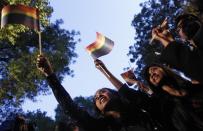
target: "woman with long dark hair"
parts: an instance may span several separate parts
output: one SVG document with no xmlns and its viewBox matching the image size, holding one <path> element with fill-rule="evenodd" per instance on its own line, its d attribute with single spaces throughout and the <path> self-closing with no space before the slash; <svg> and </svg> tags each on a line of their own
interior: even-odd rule
<svg viewBox="0 0 203 131">
<path fill-rule="evenodd" d="M 171 67 L 183 72 L 186 76 L 199 83 L 203 84 L 203 58 L 202 60 L 203 54 L 203 24 L 201 20 L 196 16 L 192 14 L 182 14 L 184 15 L 179 15 L 176 19 L 175 24 L 176 22 L 176 31 L 179 36 L 181 39 L 181 41 L 177 41 L 172 35 L 172 33 L 165 29 L 161 29 L 160 27 L 153 28 L 152 33 L 153 38 L 159 41 L 164 48 L 161 53 L 160 58 L 162 62 L 167 64 Z"/>
<path fill-rule="evenodd" d="M 37 66 L 40 71 L 47 77 L 47 80 L 56 98 L 60 105 L 63 109 L 66 114 L 70 115 L 73 119 L 77 120 L 78 124 L 81 125 L 84 130 L 89 131 L 153 131 L 155 130 L 150 120 L 148 115 L 136 106 L 130 104 L 126 99 L 121 96 L 119 92 L 108 88 L 103 88 L 98 90 L 95 95 L 94 100 L 95 106 L 99 112 L 101 116 L 99 117 L 92 116 L 85 110 L 80 108 L 72 99 L 69 94 L 64 88 L 59 81 L 53 71 L 49 61 L 43 56 L 39 54 L 37 61 Z"/>
<path fill-rule="evenodd" d="M 182 131 L 199 130 L 203 130 L 203 89 L 202 85 L 198 84 L 193 84 L 189 81 L 184 79 L 169 68 L 165 66 L 156 64 L 153 64 L 153 65 L 146 67 L 144 75 L 147 82 L 148 82 L 154 93 L 154 96 L 163 101 L 163 104 L 161 112 L 169 112 L 169 114 L 165 116 L 168 120 L 169 119 L 178 130 Z M 164 102 L 166 101 L 170 101 L 171 105 L 165 105 Z"/>
</svg>

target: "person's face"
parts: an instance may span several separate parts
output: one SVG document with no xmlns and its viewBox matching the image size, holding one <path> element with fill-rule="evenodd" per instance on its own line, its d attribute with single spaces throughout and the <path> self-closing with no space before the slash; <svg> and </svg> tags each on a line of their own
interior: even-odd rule
<svg viewBox="0 0 203 131">
<path fill-rule="evenodd" d="M 98 109 L 99 109 L 102 113 L 106 105 L 109 101 L 111 99 L 111 95 L 112 95 L 110 91 L 107 89 L 101 89 L 97 91 L 94 98 L 95 102 L 96 105 Z"/>
<path fill-rule="evenodd" d="M 148 71 L 149 73 L 149 81 L 155 86 L 157 86 L 160 82 L 164 76 L 165 73 L 164 73 L 163 69 L 157 66 L 153 66 L 151 67 L 150 67 Z"/>
<path fill-rule="evenodd" d="M 177 26 L 177 29 L 176 30 L 182 40 L 185 40 L 183 41 L 187 40 L 187 37 L 184 31 L 183 30 L 182 25 L 183 27 L 183 22 L 184 21 L 180 20 Z"/>
</svg>

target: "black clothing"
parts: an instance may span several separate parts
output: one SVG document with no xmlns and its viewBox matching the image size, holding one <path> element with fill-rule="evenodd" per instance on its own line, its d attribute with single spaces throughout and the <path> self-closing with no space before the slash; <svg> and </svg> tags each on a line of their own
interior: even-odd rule
<svg viewBox="0 0 203 131">
<path fill-rule="evenodd" d="M 186 85 L 190 87 L 186 87 L 184 88 L 188 88 L 189 93 L 187 96 L 183 97 L 174 97 L 163 91 L 154 93 L 150 98 L 144 95 L 140 92 L 138 92 L 126 86 L 122 87 L 119 91 L 125 97 L 132 102 L 134 102 L 130 105 L 136 104 L 139 108 L 141 108 L 147 111 L 151 116 L 155 125 L 156 126 L 165 131 L 199 131 L 203 130 L 203 122 L 202 118 L 203 112 L 203 89 L 198 87 L 202 86 L 200 85 Z"/>
<path fill-rule="evenodd" d="M 199 29 L 196 33 L 193 38 L 192 38 L 194 42 L 198 49 L 199 48 L 201 50 L 203 50 L 203 24 L 202 23 L 198 23 L 200 24 L 200 28 Z"/>
<path fill-rule="evenodd" d="M 121 113 L 121 117 L 120 119 L 116 119 L 111 117 L 106 117 L 96 118 L 92 116 L 86 111 L 75 104 L 72 99 L 68 93 L 60 83 L 56 77 L 55 74 L 53 74 L 49 76 L 48 75 L 47 79 L 52 90 L 56 98 L 63 110 L 73 118 L 78 121 L 78 124 L 81 125 L 84 130 L 89 131 L 151 131 L 154 129 L 153 128 L 150 121 L 148 116 L 143 112 L 133 105 L 128 105 L 130 104 L 125 105 L 125 106 L 120 113 Z"/>
<path fill-rule="evenodd" d="M 175 41 L 170 43 L 169 44 L 163 51 L 161 55 L 161 60 L 165 63 L 169 65 L 171 67 L 183 72 L 186 76 L 190 77 L 191 79 L 199 81 L 201 83 L 203 83 L 203 51 L 202 51 L 198 48 L 186 45 L 186 44 Z"/>
<path fill-rule="evenodd" d="M 192 130 L 198 131 L 202 131 L 203 129 L 203 90 L 202 85 L 198 84 L 193 84 L 189 82 L 185 82 L 185 84 L 183 84 L 182 83 L 181 88 L 185 90 L 187 94 L 185 96 L 177 97 L 173 97 L 174 100 L 176 104 L 176 108 L 174 110 L 173 120 L 175 127 L 181 131 L 194 131 Z M 180 88 L 179 86 L 177 89 Z M 175 85 L 174 87 L 176 88 Z M 178 122 L 179 121 L 181 122 Z"/>
<path fill-rule="evenodd" d="M 174 108 L 173 102 L 171 100 L 161 96 L 161 94 L 159 95 L 152 95 L 150 98 L 146 93 L 140 92 L 130 88 L 126 85 L 127 86 L 123 86 L 119 91 L 122 95 L 130 101 L 132 102 L 131 105 L 135 105 L 140 108 L 148 112 L 152 119 L 154 126 L 155 126 L 161 130 L 166 131 L 177 131 L 173 125 L 172 121 L 170 118 L 172 109 Z"/>
</svg>

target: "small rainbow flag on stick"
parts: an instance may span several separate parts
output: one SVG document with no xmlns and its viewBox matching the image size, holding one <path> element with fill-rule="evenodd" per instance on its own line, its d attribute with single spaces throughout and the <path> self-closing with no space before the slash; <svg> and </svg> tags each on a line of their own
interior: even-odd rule
<svg viewBox="0 0 203 131">
<path fill-rule="evenodd" d="M 126 81 L 129 86 L 131 86 L 138 82 L 133 71 L 133 69 L 131 69 L 127 71 L 121 74 L 121 75 L 125 81 Z"/>
<path fill-rule="evenodd" d="M 22 24 L 29 27 L 29 28 L 33 29 L 37 31 L 40 31 L 39 17 L 39 13 L 38 9 L 30 7 L 23 5 L 7 5 L 2 9 L 1 16 L 1 28 L 8 24 Z"/>
<path fill-rule="evenodd" d="M 96 59 L 99 58 L 99 57 L 107 54 L 110 53 L 110 52 L 112 49 L 114 45 L 114 42 L 108 38 L 101 34 L 97 32 L 96 31 L 97 37 L 96 41 L 86 47 L 87 52 L 94 58 L 92 59 Z"/>
</svg>

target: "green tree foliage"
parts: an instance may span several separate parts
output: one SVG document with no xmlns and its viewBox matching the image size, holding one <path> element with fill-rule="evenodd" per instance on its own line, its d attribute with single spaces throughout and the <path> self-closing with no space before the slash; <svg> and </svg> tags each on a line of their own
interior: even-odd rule
<svg viewBox="0 0 203 131">
<path fill-rule="evenodd" d="M 5 5 L 20 4 L 21 4 L 36 8 L 39 10 L 40 14 L 40 21 L 41 27 L 44 27 L 49 25 L 49 19 L 51 15 L 52 11 L 53 13 L 53 8 L 49 5 L 49 1 L 47 0 L 14 0 L 1 0 L 0 3 L 0 9 L 2 9 Z M 19 33 L 24 32 L 28 30 L 30 30 L 26 27 L 21 25 L 10 25 L 0 30 L 0 40 L 4 40 L 8 41 L 12 44 L 14 44 L 16 43 L 16 39 L 19 37 Z"/>
<path fill-rule="evenodd" d="M 49 89 L 45 80 L 42 74 L 37 70 L 36 65 L 36 58 L 39 53 L 38 46 L 38 37 L 37 33 L 23 26 L 17 25 L 11 25 L 1 30 L 0 31 L 0 112 L 11 111 L 12 108 L 18 108 L 26 97 L 34 101 L 35 96 L 41 94 L 45 94 L 49 93 Z M 4 5 L 11 4 L 17 4 L 15 3 L 25 4 L 30 6 L 39 8 L 41 13 L 40 18 L 42 29 L 42 42 L 43 54 L 47 56 L 51 62 L 56 73 L 61 81 L 65 75 L 73 76 L 73 70 L 70 69 L 69 66 L 74 63 L 77 56 L 75 52 L 75 46 L 79 41 L 79 32 L 73 30 L 71 31 L 59 28 L 63 21 L 59 20 L 53 23 L 48 23 L 48 19 L 52 11 L 52 7 L 50 7 L 48 0 L 39 0 L 35 1 L 25 0 L 1 0 L 0 3 L 1 9 Z"/>
<path fill-rule="evenodd" d="M 42 131 L 54 131 L 55 127 L 55 121 L 51 118 L 46 115 L 46 112 L 42 112 L 39 110 L 35 111 L 37 112 L 29 112 L 25 114 L 25 118 L 29 120 L 29 122 L 36 125 L 37 129 L 37 130 Z"/>
<path fill-rule="evenodd" d="M 84 97 L 80 96 L 79 97 L 75 97 L 74 100 L 74 102 L 78 104 L 78 106 L 79 106 L 85 110 L 86 110 L 92 115 L 96 115 L 96 113 L 94 109 L 93 101 L 93 97 L 92 96 L 88 97 Z"/>
<path fill-rule="evenodd" d="M 55 121 L 58 122 L 67 122 L 71 120 L 70 116 L 66 114 L 65 113 L 61 106 L 58 104 L 55 110 L 55 114 L 56 112 L 55 117 Z"/>
<path fill-rule="evenodd" d="M 10 120 L 14 118 L 15 115 L 16 117 L 16 114 L 23 114 L 23 110 L 18 108 L 13 107 L 15 108 L 11 107 L 13 108 L 7 108 L 9 106 L 4 105 L 6 106 L 1 106 L 0 115 L 0 126 L 2 123 L 3 122 L 7 120 Z M 9 111 L 7 110 L 9 109 Z M 1 127 L 0 129 L 1 131 Z"/>
<path fill-rule="evenodd" d="M 0 131 L 4 130 L 1 128 L 12 128 L 12 126 L 10 126 L 15 124 L 15 118 L 18 116 L 23 117 L 25 120 L 26 124 L 34 126 L 37 130 L 38 131 L 54 131 L 55 126 L 55 122 L 52 118 L 47 116 L 46 112 L 43 112 L 39 110 L 35 111 L 29 112 L 26 113 L 21 110 L 14 110 L 13 112 L 8 115 L 7 116 L 5 119 L 0 119 Z"/>
<path fill-rule="evenodd" d="M 147 1 L 140 4 L 141 8 L 142 6 L 141 12 L 135 15 L 133 21 L 132 20 L 132 25 L 136 31 L 135 36 L 135 43 L 131 46 L 129 47 L 129 51 L 128 56 L 130 57 L 130 61 L 138 66 L 135 72 L 137 74 L 138 78 L 140 78 L 142 69 L 147 65 L 155 62 L 159 62 L 158 60 L 159 56 L 158 54 L 160 53 L 163 47 L 161 47 L 155 40 L 150 46 L 149 42 L 151 38 L 151 32 L 152 28 L 161 24 L 165 18 L 166 17 L 168 18 L 169 26 L 171 32 L 175 32 L 174 29 L 174 20 L 181 11 L 182 13 L 186 4 L 187 6 L 187 1 L 185 0 L 147 0 Z M 173 34 L 174 36 L 177 34 Z"/>
<path fill-rule="evenodd" d="M 89 112 L 92 116 L 97 115 L 94 109 L 93 101 L 92 103 L 93 98 L 92 96 L 88 97 L 84 97 L 80 96 L 79 97 L 75 97 L 74 100 L 74 101 L 80 108 L 85 110 Z M 71 117 L 69 115 L 65 114 L 63 110 L 60 106 L 61 105 L 57 105 L 57 108 L 55 110 L 56 113 L 55 118 L 56 122 L 65 121 L 66 121 L 66 122 L 71 120 Z"/>
<path fill-rule="evenodd" d="M 20 36 L 16 41 L 16 45 L 12 45 L 6 41 L 0 41 L 0 50 L 1 48 L 0 57 L 1 61 L 0 62 L 0 93 L 0 100 L 3 105 L 6 100 L 11 101 L 15 101 L 15 104 L 19 104 L 23 101 L 25 97 L 32 98 L 40 93 L 46 92 L 48 90 L 47 85 L 44 81 L 36 68 L 36 57 L 38 53 L 38 44 L 36 40 L 38 36 L 32 32 L 24 32 Z M 78 55 L 74 52 L 75 48 L 76 41 L 74 40 L 74 36 L 79 34 L 74 31 L 70 32 L 66 30 L 60 28 L 61 21 L 57 21 L 55 24 L 51 24 L 50 26 L 45 28 L 45 29 L 42 33 L 43 42 L 42 43 L 43 47 L 43 51 L 49 58 L 60 79 L 62 79 L 65 74 L 73 75 L 73 71 L 69 67 L 70 64 L 75 62 L 74 58 Z"/>
</svg>

